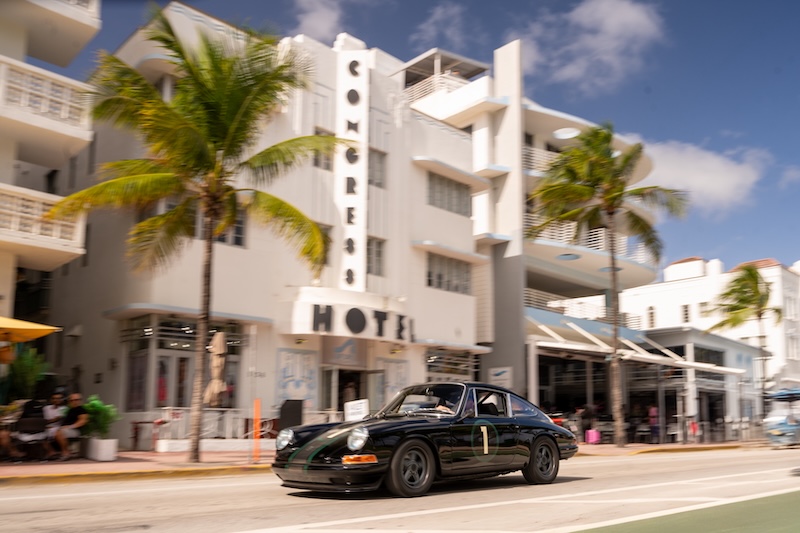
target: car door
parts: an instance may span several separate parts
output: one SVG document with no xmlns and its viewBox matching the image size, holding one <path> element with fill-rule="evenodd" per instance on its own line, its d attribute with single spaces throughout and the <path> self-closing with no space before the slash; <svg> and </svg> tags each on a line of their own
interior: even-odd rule
<svg viewBox="0 0 800 533">
<path fill-rule="evenodd" d="M 474 388 L 469 390 L 462 414 L 472 410 L 473 416 L 456 418 L 451 427 L 451 441 L 453 445 L 446 475 L 461 475 L 502 470 L 511 465 L 514 455 L 518 428 L 515 420 L 510 414 L 508 398 L 505 393 L 491 389 Z"/>
</svg>

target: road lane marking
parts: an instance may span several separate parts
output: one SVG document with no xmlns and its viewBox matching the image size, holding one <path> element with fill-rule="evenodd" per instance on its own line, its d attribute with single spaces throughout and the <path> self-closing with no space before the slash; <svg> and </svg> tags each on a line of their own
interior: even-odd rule
<svg viewBox="0 0 800 533">
<path fill-rule="evenodd" d="M 485 509 L 504 506 L 537 503 L 550 503 L 554 501 L 563 501 L 567 499 L 571 501 L 583 497 L 670 486 L 681 485 L 691 482 L 721 480 L 747 476 L 762 476 L 766 474 L 785 473 L 791 471 L 786 468 L 781 468 L 752 472 L 732 474 L 702 478 L 653 483 L 643 485 L 612 488 L 565 495 L 566 494 L 485 503 L 415 511 L 358 517 L 313 523 L 299 524 L 253 530 L 241 531 L 236 533 L 269 533 L 288 532 L 329 527 L 333 527 L 386 520 L 402 519 L 412 517 Z M 733 502 L 733 500 L 700 504 L 710 506 Z M 783 492 L 789 492 L 800 489 L 795 488 Z"/>
<path fill-rule="evenodd" d="M 710 508 L 725 505 L 739 503 L 756 499 L 771 497 L 800 491 L 800 488 L 795 487 L 787 489 L 732 498 L 723 499 L 717 502 L 710 502 L 682 508 L 660 511 L 605 521 L 544 530 L 538 533 L 566 533 L 613 526 L 637 521 L 663 517 L 675 514 Z"/>
<path fill-rule="evenodd" d="M 106 496 L 114 494 L 130 494 L 160 492 L 173 492 L 177 491 L 184 492 L 188 490 L 222 489 L 236 487 L 242 487 L 258 485 L 279 485 L 281 480 L 266 480 L 262 481 L 241 483 L 215 484 L 182 484 L 178 486 L 156 486 L 140 489 L 133 489 L 113 490 L 90 492 L 78 492 L 74 490 L 75 485 L 71 485 L 71 490 L 67 492 L 58 492 L 57 495 L 53 493 L 22 496 L 9 496 L 5 497 L 0 494 L 0 502 L 10 501 L 31 500 L 51 499 L 55 497 L 60 500 L 71 497 L 74 498 L 83 498 L 89 496 Z M 34 490 L 41 491 L 40 487 Z"/>
</svg>

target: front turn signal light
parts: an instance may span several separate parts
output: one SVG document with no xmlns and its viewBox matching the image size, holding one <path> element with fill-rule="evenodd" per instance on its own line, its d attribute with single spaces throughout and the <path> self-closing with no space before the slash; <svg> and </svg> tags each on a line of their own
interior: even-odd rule
<svg viewBox="0 0 800 533">
<path fill-rule="evenodd" d="M 346 455 L 342 457 L 342 464 L 346 465 L 359 464 L 373 464 L 378 462 L 377 456 L 373 454 L 365 454 L 361 455 Z"/>
</svg>

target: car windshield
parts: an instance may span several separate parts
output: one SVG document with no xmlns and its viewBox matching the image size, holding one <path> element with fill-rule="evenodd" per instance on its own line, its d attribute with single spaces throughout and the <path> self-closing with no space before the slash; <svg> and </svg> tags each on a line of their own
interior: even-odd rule
<svg viewBox="0 0 800 533">
<path fill-rule="evenodd" d="M 399 415 L 427 413 L 434 414 L 454 414 L 458 412 L 466 388 L 461 384 L 448 383 L 420 385 L 409 387 L 399 392 L 377 415 Z"/>
</svg>

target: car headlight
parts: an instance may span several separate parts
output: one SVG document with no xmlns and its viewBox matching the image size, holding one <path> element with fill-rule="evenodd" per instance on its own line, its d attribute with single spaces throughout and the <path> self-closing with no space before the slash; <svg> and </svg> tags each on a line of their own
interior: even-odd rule
<svg viewBox="0 0 800 533">
<path fill-rule="evenodd" d="M 369 432 L 367 428 L 363 426 L 359 426 L 351 430 L 347 440 L 347 447 L 352 451 L 357 451 L 363 448 L 369 436 Z"/>
<path fill-rule="evenodd" d="M 289 429 L 281 429 L 276 438 L 276 449 L 281 450 L 288 446 L 292 442 L 294 438 L 294 434 L 293 430 Z"/>
</svg>

